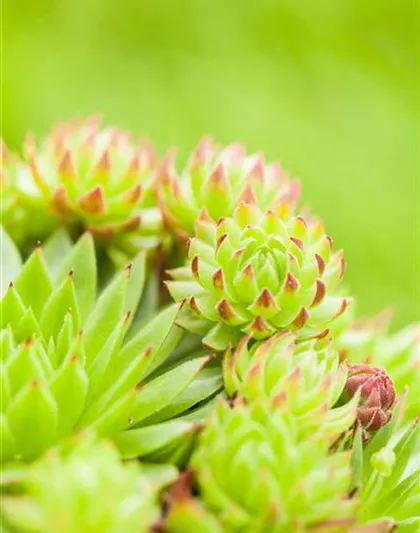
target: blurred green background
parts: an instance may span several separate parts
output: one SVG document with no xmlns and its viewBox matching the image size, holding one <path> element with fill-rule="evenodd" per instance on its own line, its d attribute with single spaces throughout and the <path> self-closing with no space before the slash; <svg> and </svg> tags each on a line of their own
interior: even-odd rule
<svg viewBox="0 0 420 533">
<path fill-rule="evenodd" d="M 221 143 L 242 139 L 250 150 L 265 149 L 268 158 L 280 158 L 286 168 L 303 180 L 304 197 L 323 218 L 337 245 L 345 248 L 348 265 L 348 282 L 358 298 L 360 312 L 374 312 L 389 304 L 398 307 L 398 324 L 417 318 L 419 309 L 419 17 L 417 0 L 321 0 L 315 1 L 271 0 L 182 0 L 178 1 L 110 0 L 3 0 L 3 102 L 2 133 L 8 144 L 18 148 L 27 129 L 43 134 L 55 120 L 101 111 L 107 121 L 150 135 L 162 151 L 172 144 L 178 144 L 184 156 L 202 135 L 209 132 Z"/>
</svg>

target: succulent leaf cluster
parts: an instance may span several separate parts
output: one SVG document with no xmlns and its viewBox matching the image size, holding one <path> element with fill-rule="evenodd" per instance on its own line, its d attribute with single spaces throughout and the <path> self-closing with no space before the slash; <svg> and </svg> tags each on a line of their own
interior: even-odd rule
<svg viewBox="0 0 420 533">
<path fill-rule="evenodd" d="M 229 349 L 224 356 L 224 372 L 225 388 L 228 394 L 238 396 L 252 402 L 265 398 L 276 412 L 285 412 L 291 417 L 299 433 L 309 435 L 321 430 L 325 438 L 334 439 L 351 426 L 354 420 L 359 399 L 357 397 L 352 401 L 333 409 L 342 393 L 347 381 L 347 368 L 345 364 L 341 364 L 337 353 L 331 346 L 331 342 L 325 339 L 306 341 L 296 345 L 296 333 L 279 333 L 268 340 L 256 343 L 250 347 L 249 337 L 244 337 L 235 351 Z"/>
<path fill-rule="evenodd" d="M 285 203 L 295 205 L 300 197 L 300 185 L 298 180 L 292 180 L 279 163 L 266 163 L 262 153 L 247 155 L 245 147 L 239 143 L 234 143 L 224 148 L 217 147 L 210 138 L 205 137 L 199 143 L 192 153 L 184 170 L 179 174 L 175 168 L 173 151 L 169 152 L 158 167 L 158 188 L 160 205 L 167 226 L 179 239 L 184 240 L 194 235 L 195 222 L 200 215 L 206 216 L 215 222 L 221 217 L 231 216 L 241 201 L 254 204 L 263 210 Z"/>
<path fill-rule="evenodd" d="M 158 493 L 160 486 L 136 463 L 122 464 L 119 455 L 109 441 L 96 442 L 91 434 L 79 436 L 72 442 L 60 447 L 49 450 L 47 454 L 29 468 L 24 477 L 25 493 L 17 498 L 5 497 L 2 501 L 2 517 L 13 531 L 37 533 L 113 533 L 130 532 L 147 533 L 160 516 Z M 159 475 L 168 483 L 176 476 L 176 468 L 166 467 Z"/>
<path fill-rule="evenodd" d="M 208 527 L 208 531 L 245 532 L 330 531 L 345 531 L 353 521 L 355 501 L 346 496 L 351 472 L 348 453 L 329 454 L 327 440 L 318 431 L 303 439 L 298 436 L 299 426 L 286 415 L 280 412 L 273 412 L 259 401 L 249 406 L 237 404 L 233 409 L 226 404 L 219 404 L 202 435 L 192 462 L 201 490 L 202 501 L 213 516 L 203 520 L 211 523 L 217 519 L 220 529 Z M 178 521 L 182 520 L 182 513 L 194 513 L 195 502 L 181 502 L 181 508 L 175 507 L 169 530 L 178 531 Z M 194 530 L 186 528 L 185 533 Z"/>
<path fill-rule="evenodd" d="M 322 224 L 316 221 L 306 222 L 303 217 L 294 215 L 288 207 L 283 206 L 263 212 L 252 204 L 240 203 L 232 217 L 221 217 L 217 223 L 203 216 L 197 220 L 195 237 L 189 242 L 188 265 L 171 271 L 172 280 L 166 284 L 174 300 L 186 300 L 193 318 L 209 323 L 209 330 L 203 342 L 219 350 L 237 342 L 244 333 L 256 339 L 268 338 L 280 330 L 302 331 L 302 335 L 318 334 L 346 310 L 350 300 L 334 292 L 344 273 L 345 265 L 342 252 L 333 252 L 331 238 L 325 234 Z"/>
<path fill-rule="evenodd" d="M 339 286 L 346 269 L 342 250 L 336 251 L 322 224 L 299 205 L 299 185 L 276 163 L 267 163 L 261 153 L 249 155 L 239 143 L 221 148 L 205 137 L 195 148 L 182 172 L 177 171 L 172 150 L 160 161 L 149 141 L 136 146 L 130 135 L 114 127 L 102 129 L 97 117 L 57 125 L 40 144 L 29 135 L 20 156 L 1 146 L 1 253 L 0 350 L 1 406 L 0 410 L 2 525 L 5 533 L 109 532 L 210 533 L 392 533 L 415 533 L 419 526 L 419 325 L 391 334 L 384 316 L 360 323 L 354 317 L 351 297 Z"/>
<path fill-rule="evenodd" d="M 115 127 L 100 128 L 100 119 L 94 116 L 82 121 L 75 120 L 59 124 L 38 144 L 33 136 L 28 136 L 21 156 L 11 153 L 3 145 L 2 172 L 2 222 L 9 233 L 19 240 L 30 237 L 40 239 L 48 235 L 56 226 L 63 225 L 77 233 L 87 228 L 99 238 L 112 243 L 118 240 L 118 245 L 129 252 L 159 243 L 162 226 L 161 215 L 156 203 L 153 178 L 156 158 L 153 146 L 148 142 L 134 143 L 130 134 Z M 26 230 L 27 234 L 22 234 L 22 225 Z"/>
<path fill-rule="evenodd" d="M 159 369 L 183 335 L 173 324 L 179 310 L 178 304 L 170 306 L 136 331 L 133 319 L 143 289 L 145 264 L 143 253 L 116 275 L 96 297 L 96 261 L 93 240 L 90 234 L 85 234 L 64 258 L 55 255 L 60 267 L 46 261 L 54 255 L 47 245 L 45 251 L 38 245 L 7 289 L 1 302 L 1 355 L 2 399 L 1 412 L 2 461 L 32 460 L 53 444 L 74 431 L 87 426 L 93 427 L 99 435 L 115 435 L 127 428 L 133 428 L 154 415 L 160 414 L 159 422 L 166 420 L 165 410 L 175 401 L 168 416 L 179 413 L 210 396 L 221 387 L 213 371 L 203 379 L 205 392 L 190 391 L 187 403 L 182 395 L 209 360 L 208 356 L 187 359 L 174 368 Z M 164 442 L 168 445 L 165 429 L 161 428 L 154 441 L 157 451 Z M 147 453 L 156 451 L 152 445 Z M 191 427 L 185 432 L 190 435 Z"/>
</svg>

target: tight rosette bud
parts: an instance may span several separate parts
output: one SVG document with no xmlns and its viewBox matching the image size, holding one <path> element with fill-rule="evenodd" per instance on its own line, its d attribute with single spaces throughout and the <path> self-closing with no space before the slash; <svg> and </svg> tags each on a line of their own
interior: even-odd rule
<svg viewBox="0 0 420 533">
<path fill-rule="evenodd" d="M 267 398 L 271 406 L 295 418 L 299 434 L 308 435 L 320 430 L 332 440 L 348 429 L 355 420 L 357 405 L 357 398 L 346 404 L 333 409 L 343 390 L 347 377 L 347 366 L 339 362 L 338 354 L 331 348 L 330 341 L 324 339 L 307 341 L 296 344 L 296 335 L 290 332 L 278 333 L 266 341 L 257 343 L 250 347 L 249 337 L 245 337 L 234 352 L 230 349 L 226 352 L 223 362 L 225 387 L 228 394 L 245 398 L 249 403 Z"/>
<path fill-rule="evenodd" d="M 210 138 L 204 138 L 194 150 L 184 171 L 178 176 L 173 163 L 173 152 L 169 153 L 160 165 L 158 185 L 160 204 L 167 225 L 180 239 L 185 239 L 193 235 L 195 222 L 202 211 L 215 222 L 222 216 L 231 216 L 238 204 L 242 201 L 256 205 L 263 210 L 274 207 L 282 203 L 296 204 L 300 195 L 299 181 L 290 179 L 279 163 L 269 164 L 265 163 L 263 154 L 247 155 L 243 146 L 237 142 L 222 149 L 215 146 Z"/>
<path fill-rule="evenodd" d="M 146 533 L 158 519 L 160 513 L 158 495 L 160 486 L 147 477 L 138 463 L 122 464 L 120 457 L 110 442 L 102 441 L 96 442 L 91 434 L 78 437 L 61 449 L 56 448 L 49 450 L 45 456 L 25 471 L 23 482 L 24 492 L 20 495 L 2 497 L 2 519 L 17 532 L 24 533 L 113 533 L 129 532 Z M 160 467 L 163 482 L 170 483 L 176 474 L 176 469 L 172 467 Z"/>
<path fill-rule="evenodd" d="M 206 531 L 237 533 L 254 532 L 339 531 L 346 532 L 352 523 L 356 502 L 347 497 L 350 474 L 348 454 L 339 452 L 330 455 L 327 439 L 319 433 L 300 440 L 297 424 L 280 412 L 274 412 L 262 403 L 256 403 L 249 406 L 237 404 L 232 410 L 225 404 L 219 404 L 202 435 L 192 463 L 198 482 L 198 488 L 201 500 L 221 527 L 209 527 Z M 175 502 L 169 520 L 169 532 L 195 533 L 194 520 L 183 520 L 183 515 L 190 517 L 196 511 L 195 500 Z M 211 524 L 211 520 L 203 519 L 203 523 Z M 184 530 L 177 526 L 181 522 Z"/>
<path fill-rule="evenodd" d="M 375 432 L 390 421 L 392 414 L 392 409 L 395 404 L 396 398 L 396 393 L 394 385 L 390 377 L 383 368 L 362 364 L 356 365 L 349 365 L 347 381 L 345 387 L 344 394 L 348 397 L 353 397 L 356 393 L 360 393 L 360 402 L 357 412 L 357 416 L 362 426 L 366 431 Z"/>
<path fill-rule="evenodd" d="M 162 228 L 161 216 L 155 200 L 153 176 L 155 161 L 154 148 L 147 142 L 135 146 L 129 134 L 114 127 L 100 129 L 100 121 L 94 116 L 82 122 L 76 120 L 56 126 L 38 146 L 32 136 L 27 138 L 21 160 L 14 158 L 13 164 L 6 158 L 2 170 L 4 186 L 13 192 L 13 197 L 27 216 L 26 235 L 22 235 L 22 230 L 17 219 L 8 215 L 9 202 L 2 206 L 4 213 L 2 220 L 7 231 L 15 238 L 44 238 L 56 225 L 66 226 L 76 233 L 88 228 L 99 239 L 111 242 L 117 239 L 122 247 L 132 254 L 134 245 L 130 243 L 128 236 L 137 241 L 142 237 L 143 246 L 154 245 L 159 241 Z"/>
<path fill-rule="evenodd" d="M 390 333 L 389 330 L 391 314 L 386 311 L 376 317 L 366 320 L 356 321 L 337 337 L 337 344 L 343 357 L 351 363 L 371 364 L 385 368 L 392 380 L 399 395 L 407 388 L 407 396 L 405 404 L 406 416 L 414 419 L 420 412 L 420 324 L 416 323 L 407 326 L 400 330 Z"/>
<path fill-rule="evenodd" d="M 332 243 L 319 222 L 307 222 L 300 216 L 294 216 L 286 206 L 264 212 L 252 205 L 243 203 L 235 211 L 233 217 L 222 218 L 216 223 L 206 217 L 200 217 L 196 224 L 195 238 L 190 240 L 187 266 L 169 271 L 174 280 L 166 284 L 175 301 L 186 300 L 190 313 L 182 325 L 188 329 L 196 327 L 208 331 L 203 343 L 215 349 L 223 349 L 228 345 L 235 345 L 244 333 L 255 339 L 266 339 L 280 330 L 295 330 L 306 336 L 317 334 L 324 329 L 348 307 L 349 300 L 335 294 L 334 290 L 343 276 L 345 266 L 342 251 L 332 253 Z"/>
</svg>

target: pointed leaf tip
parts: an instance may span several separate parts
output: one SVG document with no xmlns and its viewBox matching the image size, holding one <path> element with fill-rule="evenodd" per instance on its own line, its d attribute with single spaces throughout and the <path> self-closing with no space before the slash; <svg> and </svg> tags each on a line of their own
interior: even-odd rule
<svg viewBox="0 0 420 533">
<path fill-rule="evenodd" d="M 292 323 L 292 326 L 297 329 L 300 329 L 304 327 L 308 320 L 310 315 L 309 314 L 308 310 L 304 307 L 302 307 L 298 314 L 295 318 Z"/>
</svg>

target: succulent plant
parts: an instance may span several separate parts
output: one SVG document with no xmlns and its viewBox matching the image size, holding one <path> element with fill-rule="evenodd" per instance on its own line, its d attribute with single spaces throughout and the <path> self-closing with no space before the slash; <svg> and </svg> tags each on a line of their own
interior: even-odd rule
<svg viewBox="0 0 420 533">
<path fill-rule="evenodd" d="M 390 421 L 397 396 L 393 382 L 383 368 L 364 364 L 349 365 L 348 370 L 347 381 L 344 388 L 343 395 L 345 399 L 351 398 L 358 394 L 360 399 L 357 411 L 357 417 L 361 425 L 365 431 L 373 432 L 378 430 Z"/>
<path fill-rule="evenodd" d="M 180 307 L 173 305 L 163 310 L 148 323 L 143 324 L 136 313 L 144 282 L 144 253 L 140 253 L 131 264 L 117 274 L 96 297 L 96 261 L 92 236 L 87 232 L 63 258 L 62 242 L 54 239 L 43 248 L 38 246 L 23 266 L 19 267 L 11 239 L 2 239 L 2 258 L 13 258 L 8 272 L 18 269 L 0 304 L 1 332 L 0 336 L 2 392 L 1 413 L 2 462 L 34 460 L 49 447 L 76 430 L 90 425 L 99 435 L 116 436 L 125 429 L 142 427 L 138 434 L 139 454 L 152 454 L 170 446 L 171 439 L 164 426 L 158 429 L 155 425 L 180 414 L 215 394 L 221 387 L 221 372 L 216 366 L 201 377 L 200 387 L 188 388 L 211 357 L 189 354 L 174 367 L 165 362 L 182 336 L 181 330 L 173 325 Z M 193 426 L 183 427 L 186 438 L 194 434 Z M 154 439 L 146 444 L 142 441 L 147 433 Z M 133 453 L 133 441 L 129 442 Z"/>
<path fill-rule="evenodd" d="M 265 341 L 256 343 L 250 347 L 249 337 L 244 337 L 234 353 L 229 349 L 225 355 L 223 363 L 225 387 L 228 395 L 241 397 L 250 402 L 268 398 L 277 411 L 283 411 L 292 417 L 296 426 L 296 431 L 301 435 L 308 435 L 320 430 L 331 439 L 348 429 L 355 419 L 358 398 L 340 407 L 333 409 L 345 386 L 347 377 L 347 368 L 345 364 L 340 364 L 337 352 L 331 348 L 331 339 L 311 340 L 296 344 L 296 335 L 289 332 L 282 332 Z"/>
<path fill-rule="evenodd" d="M 221 148 L 206 137 L 198 144 L 181 174 L 176 170 L 173 150 L 158 163 L 151 143 L 134 144 L 130 135 L 114 127 L 102 128 L 97 117 L 57 125 L 39 144 L 29 135 L 19 155 L 1 145 L 1 204 L 0 251 L 2 262 L 0 314 L 0 390 L 1 528 L 4 533 L 135 533 L 392 533 L 415 533 L 419 527 L 419 429 L 420 389 L 418 324 L 390 334 L 385 314 L 365 322 L 355 321 L 351 300 L 339 286 L 346 269 L 342 251 L 335 251 L 323 225 L 306 211 L 297 211 L 300 187 L 277 163 L 266 163 L 261 153 L 248 155 L 240 143 Z M 175 303 L 165 306 L 168 295 L 161 291 L 162 271 L 171 264 L 167 287 Z"/>
<path fill-rule="evenodd" d="M 154 149 L 148 141 L 138 145 L 133 143 L 130 134 L 121 131 L 116 127 L 100 128 L 100 120 L 95 116 L 83 121 L 75 120 L 56 125 L 38 147 L 32 135 L 27 137 L 21 159 L 3 147 L 2 176 L 2 221 L 7 231 L 16 239 L 32 238 L 43 239 L 58 225 L 69 227 L 77 234 L 87 228 L 100 240 L 104 240 L 110 246 L 116 245 L 133 256 L 140 247 L 154 246 L 160 241 L 162 225 L 161 216 L 154 197 L 153 172 L 155 161 Z"/>
<path fill-rule="evenodd" d="M 406 417 L 415 418 L 420 412 L 420 324 L 409 325 L 393 333 L 389 333 L 390 319 L 389 313 L 383 313 L 369 320 L 357 321 L 350 325 L 338 336 L 336 341 L 340 349 L 341 356 L 347 359 L 350 363 L 361 364 L 365 363 L 383 367 L 387 372 L 393 381 L 398 394 L 402 394 L 408 386 L 408 392 L 405 407 L 407 411 Z"/>
<path fill-rule="evenodd" d="M 181 508 L 174 502 L 172 515 L 169 519 L 169 531 L 181 531 L 179 524 L 183 524 L 184 532 L 195 531 L 187 526 L 194 523 L 193 519 L 183 520 L 184 513 L 194 515 L 196 510 L 206 516 L 205 506 L 212 515 L 201 520 L 208 525 L 199 531 L 271 533 L 307 531 L 347 531 L 353 520 L 356 502 L 347 497 L 350 474 L 348 454 L 340 453 L 329 454 L 327 441 L 321 433 L 317 432 L 303 439 L 299 438 L 297 425 L 281 412 L 274 413 L 260 401 L 249 406 L 237 404 L 234 409 L 223 403 L 219 404 L 202 435 L 192 461 L 204 507 L 196 506 L 195 502 L 181 501 Z M 211 522 L 220 524 L 220 528 L 212 527 Z"/>
<path fill-rule="evenodd" d="M 158 172 L 159 177 L 158 188 L 161 209 L 167 225 L 180 239 L 184 240 L 193 235 L 195 222 L 201 213 L 216 222 L 220 217 L 232 216 L 235 209 L 242 200 L 254 204 L 263 210 L 276 206 L 281 203 L 296 204 L 300 195 L 300 186 L 298 180 L 291 180 L 279 163 L 266 164 L 262 153 L 247 155 L 244 146 L 238 143 L 234 143 L 224 148 L 217 147 L 209 137 L 201 140 L 191 155 L 185 169 L 181 174 L 177 173 L 174 163 L 174 152 L 170 151 L 161 163 Z"/>
<path fill-rule="evenodd" d="M 185 327 L 206 333 L 203 343 L 214 349 L 223 349 L 229 345 L 235 345 L 245 333 L 256 339 L 268 338 L 279 330 L 295 330 L 308 337 L 319 334 L 338 316 L 346 310 L 350 300 L 333 292 L 344 274 L 344 259 L 341 251 L 332 254 L 331 238 L 325 234 L 322 224 L 314 221 L 307 222 L 300 216 L 293 215 L 288 207 L 283 205 L 277 209 L 264 212 L 252 205 L 243 203 L 235 211 L 233 217 L 222 218 L 216 223 L 206 217 L 201 217 L 197 220 L 195 237 L 189 242 L 188 265 L 170 271 L 173 281 L 167 282 L 167 287 L 175 301 L 186 300 L 190 311 L 181 324 Z"/>
<path fill-rule="evenodd" d="M 352 467 L 353 475 L 351 487 L 353 493 L 357 495 L 360 501 L 358 512 L 360 527 L 360 531 L 371 531 L 375 533 L 386 533 L 396 530 L 405 533 L 417 533 L 420 523 L 419 461 L 420 443 L 419 420 L 412 421 L 408 426 L 401 415 L 404 410 L 405 397 L 401 397 L 395 409 L 395 415 L 390 423 L 382 427 L 366 445 L 363 441 L 363 433 L 361 429 L 356 433 L 352 451 Z"/>
<path fill-rule="evenodd" d="M 116 449 L 107 441 L 96 442 L 90 434 L 82 436 L 78 436 L 75 443 L 49 450 L 47 454 L 25 472 L 24 484 L 25 492 L 18 496 L 7 496 L 2 498 L 2 517 L 13 531 L 39 533 L 121 533 L 122 531 L 144 533 L 149 532 L 152 525 L 158 520 L 160 512 L 158 497 L 159 485 L 143 471 L 139 463 L 122 464 Z M 176 468 L 166 467 L 160 474 L 166 482 L 170 482 L 176 474 Z"/>
</svg>

